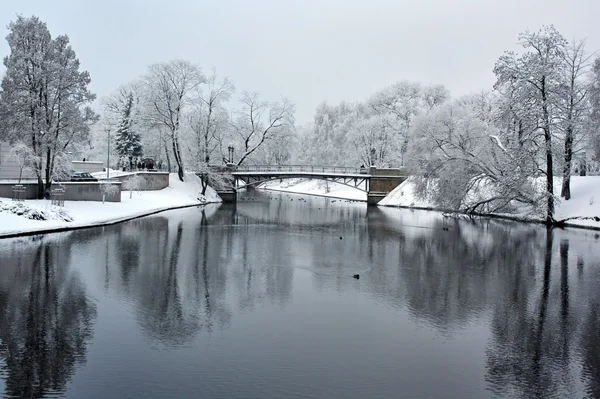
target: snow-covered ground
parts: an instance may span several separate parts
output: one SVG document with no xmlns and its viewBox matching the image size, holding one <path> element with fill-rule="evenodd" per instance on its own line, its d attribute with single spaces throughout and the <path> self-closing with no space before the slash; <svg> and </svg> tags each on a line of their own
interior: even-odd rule
<svg viewBox="0 0 600 399">
<path fill-rule="evenodd" d="M 171 174 L 169 187 L 158 191 L 134 191 L 131 200 L 129 191 L 123 191 L 120 203 L 84 201 L 65 201 L 64 207 L 53 206 L 49 200 L 28 200 L 22 203 L 17 203 L 5 198 L 0 198 L 0 237 L 11 235 L 99 225 L 117 222 L 154 213 L 160 211 L 181 207 L 221 201 L 215 191 L 208 187 L 205 196 L 201 196 L 201 180 L 194 174 L 186 174 L 186 182 L 181 182 L 175 174 Z M 40 215 L 47 220 L 34 220 L 27 217 L 40 218 Z"/>
<path fill-rule="evenodd" d="M 258 188 L 261 189 L 281 191 L 293 193 L 322 196 L 355 200 L 360 201 L 366 201 L 367 197 L 366 192 L 360 190 L 352 187 L 337 183 L 328 183 L 329 189 L 327 191 L 327 185 L 324 180 L 316 179 L 285 179 L 281 182 L 277 180 L 272 181 L 261 184 Z"/>
<path fill-rule="evenodd" d="M 560 220 L 573 217 L 600 217 L 600 176 L 589 176 L 585 177 L 573 176 L 571 179 L 571 199 L 567 201 L 563 199 L 556 205 L 555 219 Z M 429 201 L 417 198 L 414 193 L 414 185 L 410 179 L 400 185 L 381 201 L 378 205 L 385 206 L 395 206 L 428 209 L 434 209 L 435 205 Z M 566 225 L 575 226 L 600 228 L 600 222 L 592 220 L 579 220 L 570 220 Z M 560 179 L 557 179 L 555 186 L 555 191 L 558 195 L 561 186 Z"/>
<path fill-rule="evenodd" d="M 124 176 L 137 173 L 136 171 L 128 171 L 116 170 L 111 168 L 110 170 L 109 168 L 108 178 L 114 178 L 122 176 Z M 95 172 L 91 173 L 92 176 L 100 179 L 107 178 L 107 172 L 105 171 L 98 171 L 100 172 Z"/>
<path fill-rule="evenodd" d="M 410 178 L 397 187 L 384 198 L 380 201 L 378 205 L 383 206 L 391 206 L 406 207 L 424 209 L 430 209 L 434 208 L 434 204 L 427 200 L 418 198 L 414 192 L 414 185 Z"/>
</svg>

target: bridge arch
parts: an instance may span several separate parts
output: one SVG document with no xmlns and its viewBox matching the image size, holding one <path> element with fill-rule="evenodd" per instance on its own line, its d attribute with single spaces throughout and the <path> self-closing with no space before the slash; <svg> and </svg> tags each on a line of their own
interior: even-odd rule
<svg viewBox="0 0 600 399">
<path fill-rule="evenodd" d="M 297 176 L 267 176 L 251 181 L 241 178 L 236 178 L 236 190 L 238 187 L 238 181 L 243 181 L 245 186 L 256 187 L 264 183 L 280 180 L 300 179 L 313 180 L 320 180 L 343 185 L 368 194 L 368 179 L 364 178 L 360 179 L 355 177 L 353 178 L 343 178 L 324 176 L 316 176 L 299 177 Z"/>
</svg>

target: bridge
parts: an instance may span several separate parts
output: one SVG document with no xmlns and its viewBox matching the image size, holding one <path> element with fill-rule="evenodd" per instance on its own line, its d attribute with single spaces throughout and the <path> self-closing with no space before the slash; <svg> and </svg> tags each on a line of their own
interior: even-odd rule
<svg viewBox="0 0 600 399">
<path fill-rule="evenodd" d="M 408 178 L 402 169 L 385 169 L 374 167 L 363 168 L 357 167 L 333 166 L 291 165 L 244 165 L 242 166 L 228 166 L 220 169 L 222 173 L 230 175 L 234 183 L 233 190 L 229 190 L 229 194 L 225 190 L 218 193 L 225 199 L 235 200 L 235 191 L 242 186 L 256 186 L 269 181 L 293 178 L 318 179 L 345 185 L 366 192 L 368 205 L 375 205 L 390 192 Z"/>
</svg>

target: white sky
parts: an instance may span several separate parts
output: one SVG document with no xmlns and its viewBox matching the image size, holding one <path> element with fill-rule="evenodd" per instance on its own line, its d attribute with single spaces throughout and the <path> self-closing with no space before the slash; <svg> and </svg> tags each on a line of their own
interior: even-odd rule
<svg viewBox="0 0 600 399">
<path fill-rule="evenodd" d="M 406 80 L 444 84 L 456 96 L 491 87 L 494 81 L 492 66 L 505 49 L 515 49 L 518 33 L 526 29 L 537 30 L 544 24 L 554 24 L 567 39 L 588 37 L 588 50 L 600 49 L 600 0 L 329 0 L 0 0 L 0 23 L 5 26 L 19 13 L 27 16 L 36 15 L 46 22 L 53 36 L 67 33 L 82 65 L 92 76 L 91 89 L 100 97 L 144 73 L 148 64 L 180 58 L 199 63 L 207 71 L 216 66 L 219 74 L 229 76 L 240 90 L 256 90 L 264 99 L 273 100 L 285 95 L 297 105 L 297 122 L 311 121 L 316 105 L 325 100 L 333 104 L 343 101 L 363 100 L 375 91 L 399 80 Z M 0 57 L 8 54 L 8 45 L 3 39 L 0 43 Z"/>
</svg>

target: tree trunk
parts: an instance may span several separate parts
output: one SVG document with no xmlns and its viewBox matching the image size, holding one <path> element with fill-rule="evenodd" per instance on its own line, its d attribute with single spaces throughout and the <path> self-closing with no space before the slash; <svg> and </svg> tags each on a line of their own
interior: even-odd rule
<svg viewBox="0 0 600 399">
<path fill-rule="evenodd" d="M 208 166 L 209 160 L 209 155 L 208 151 L 209 143 L 209 136 L 211 123 L 212 107 L 212 100 L 209 105 L 209 107 L 206 126 L 204 134 L 204 161 Z"/>
<path fill-rule="evenodd" d="M 46 179 L 44 193 L 44 198 L 49 199 L 50 199 L 50 189 L 52 181 L 52 159 L 51 157 L 52 153 L 50 148 L 48 146 L 46 153 L 46 160 L 45 177 Z"/>
<path fill-rule="evenodd" d="M 542 76 L 541 85 L 542 104 L 543 112 L 544 134 L 546 158 L 546 171 L 547 183 L 546 181 L 547 208 L 546 223 L 551 224 L 554 220 L 554 214 L 555 210 L 553 186 L 553 165 L 552 142 L 552 138 L 550 126 L 550 117 L 548 107 L 546 87 L 546 78 Z"/>
<path fill-rule="evenodd" d="M 208 174 L 203 173 L 201 179 L 202 189 L 201 194 L 204 195 L 205 195 L 208 184 Z"/>
<path fill-rule="evenodd" d="M 43 199 L 44 197 L 44 183 L 41 175 L 39 171 L 36 171 L 38 182 L 38 188 L 37 199 Z"/>
<path fill-rule="evenodd" d="M 171 172 L 171 165 L 169 153 L 168 147 L 165 140 L 164 145 L 164 147 L 167 164 L 167 169 L 170 174 Z"/>
<path fill-rule="evenodd" d="M 179 148 L 177 143 L 177 139 L 174 137 L 172 142 L 172 146 L 174 154 L 178 169 L 178 175 L 179 179 L 183 182 L 184 181 L 183 172 L 183 167 L 179 151 Z"/>
<path fill-rule="evenodd" d="M 565 200 L 569 200 L 571 196 L 570 189 L 570 180 L 572 160 L 573 129 L 572 126 L 569 126 L 566 131 L 565 144 L 564 161 L 563 176 L 563 180 L 561 193 L 561 197 L 565 197 Z"/>
</svg>

